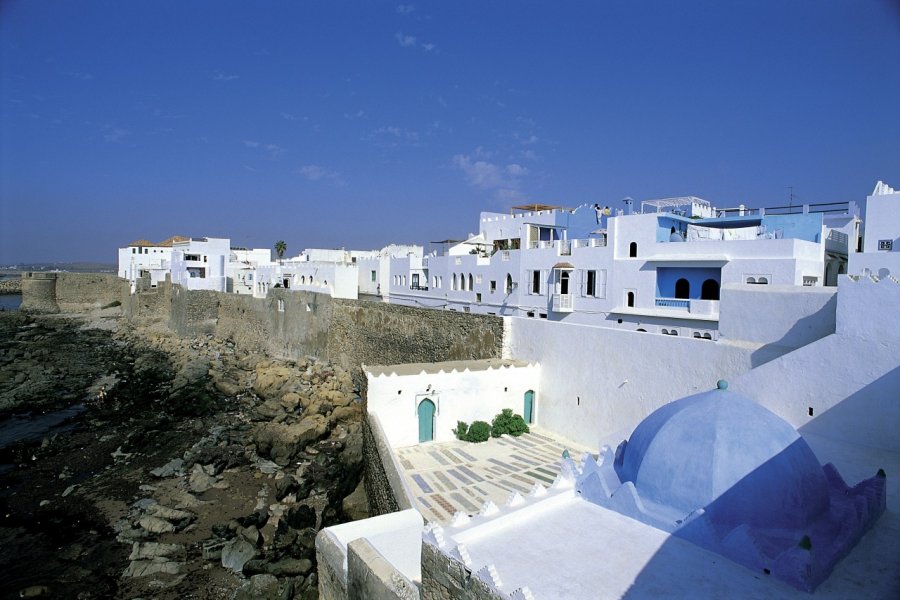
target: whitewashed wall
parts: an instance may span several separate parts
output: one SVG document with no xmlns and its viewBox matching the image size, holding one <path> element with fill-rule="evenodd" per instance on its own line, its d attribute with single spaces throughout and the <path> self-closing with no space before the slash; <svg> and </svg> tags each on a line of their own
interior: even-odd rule
<svg viewBox="0 0 900 600">
<path fill-rule="evenodd" d="M 506 407 L 522 415 L 525 391 L 535 390 L 535 419 L 540 422 L 540 394 L 538 390 L 540 366 L 533 364 L 526 366 L 512 366 L 475 370 L 424 372 L 408 375 L 375 375 L 367 371 L 368 384 L 367 399 L 368 410 L 378 416 L 390 445 L 395 448 L 418 444 L 418 422 L 417 409 L 420 402 L 427 397 L 436 404 L 434 442 L 444 442 L 456 439 L 453 432 L 459 420 L 470 423 L 476 420 L 490 421 Z M 433 368 L 441 368 L 439 363 Z"/>
<path fill-rule="evenodd" d="M 611 434 L 631 429 L 652 411 L 668 402 L 695 392 L 714 388 L 718 379 L 729 379 L 750 369 L 750 350 L 696 339 L 518 318 L 510 318 L 510 337 L 508 351 L 512 358 L 541 362 L 539 410 L 539 424 L 577 442 L 594 448 Z"/>
<path fill-rule="evenodd" d="M 837 301 L 837 289 L 833 287 L 814 287 L 766 285 L 726 284 L 721 291 L 719 337 L 729 341 L 780 346 L 785 351 L 803 346 L 834 332 Z"/>
<path fill-rule="evenodd" d="M 900 321 L 900 285 L 888 280 L 877 283 L 867 280 L 855 282 L 842 275 L 839 279 L 836 333 L 767 363 L 732 381 L 732 388 L 759 402 L 801 430 L 876 448 L 900 451 L 900 334 L 897 325 Z"/>
</svg>

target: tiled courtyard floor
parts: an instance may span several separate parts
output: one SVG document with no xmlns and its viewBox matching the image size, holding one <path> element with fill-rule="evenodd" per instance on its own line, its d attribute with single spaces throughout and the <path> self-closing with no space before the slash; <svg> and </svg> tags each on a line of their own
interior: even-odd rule
<svg viewBox="0 0 900 600">
<path fill-rule="evenodd" d="M 506 436 L 478 444 L 458 441 L 428 444 L 395 449 L 396 456 L 403 470 L 407 485 L 415 498 L 418 510 L 430 521 L 446 524 L 457 510 L 470 515 L 477 513 L 489 498 L 500 507 L 514 490 L 525 496 L 537 482 L 548 488 L 557 475 L 563 450 L 568 449 L 573 459 L 579 460 L 588 449 L 533 426 L 531 432 L 517 438 Z"/>
</svg>

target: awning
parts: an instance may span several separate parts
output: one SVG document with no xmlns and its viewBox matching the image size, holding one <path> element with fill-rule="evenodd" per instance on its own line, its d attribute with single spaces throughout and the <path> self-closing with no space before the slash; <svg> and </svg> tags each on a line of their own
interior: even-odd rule
<svg viewBox="0 0 900 600">
<path fill-rule="evenodd" d="M 560 262 L 555 264 L 552 268 L 553 269 L 572 270 L 574 270 L 575 267 L 570 263 L 566 262 Z"/>
</svg>

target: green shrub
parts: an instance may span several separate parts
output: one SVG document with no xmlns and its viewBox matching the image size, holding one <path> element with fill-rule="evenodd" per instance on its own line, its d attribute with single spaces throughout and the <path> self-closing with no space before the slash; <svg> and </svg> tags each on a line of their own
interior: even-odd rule
<svg viewBox="0 0 900 600">
<path fill-rule="evenodd" d="M 499 437 L 504 434 L 508 434 L 517 437 L 529 431 L 529 429 L 522 416 L 517 414 L 513 414 L 512 409 L 503 409 L 500 414 L 496 415 L 492 423 L 492 428 L 491 435 L 494 437 Z"/>
<path fill-rule="evenodd" d="M 474 421 L 469 428 L 467 436 L 468 441 L 477 443 L 487 441 L 491 434 L 491 427 L 487 422 L 481 421 Z"/>
<path fill-rule="evenodd" d="M 462 421 L 458 421 L 457 426 L 454 431 L 456 438 L 463 441 L 468 441 L 468 437 L 467 433 L 469 427 L 467 423 Z"/>
</svg>

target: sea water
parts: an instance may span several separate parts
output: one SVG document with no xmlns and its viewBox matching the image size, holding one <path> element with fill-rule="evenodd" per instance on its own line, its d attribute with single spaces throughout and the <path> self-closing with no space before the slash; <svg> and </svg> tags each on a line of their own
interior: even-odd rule
<svg viewBox="0 0 900 600">
<path fill-rule="evenodd" d="M 0 310 L 4 310 L 8 311 L 13 310 L 18 310 L 22 300 L 21 294 L 5 294 L 0 296 Z"/>
</svg>

